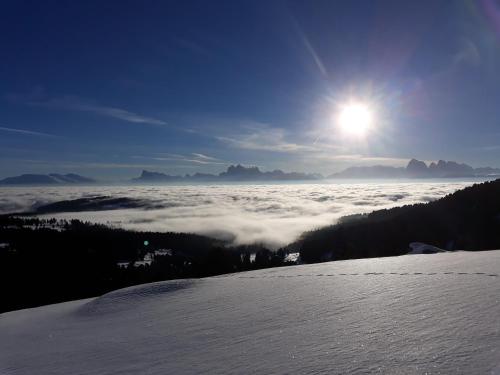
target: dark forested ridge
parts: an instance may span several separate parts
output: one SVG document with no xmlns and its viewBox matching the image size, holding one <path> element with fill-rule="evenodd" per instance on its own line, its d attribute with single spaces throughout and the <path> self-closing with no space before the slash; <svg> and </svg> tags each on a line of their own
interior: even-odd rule
<svg viewBox="0 0 500 375">
<path fill-rule="evenodd" d="M 120 288 L 142 283 L 171 279 L 200 277 L 284 265 L 284 252 L 274 253 L 259 245 L 249 246 L 228 247 L 224 242 L 200 235 L 179 233 L 133 232 L 74 220 L 70 221 L 42 220 L 35 218 L 18 218 L 10 216 L 0 216 L 0 312 L 95 296 Z"/>
<path fill-rule="evenodd" d="M 475 185 L 456 192 L 434 202 L 411 205 L 375 211 L 369 214 L 356 216 L 350 219 L 341 220 L 338 224 L 307 233 L 294 245 L 300 247 L 301 260 L 305 262 L 400 255 L 407 253 L 409 242 L 424 242 L 448 250 L 484 250 L 500 248 L 500 179 Z"/>
</svg>

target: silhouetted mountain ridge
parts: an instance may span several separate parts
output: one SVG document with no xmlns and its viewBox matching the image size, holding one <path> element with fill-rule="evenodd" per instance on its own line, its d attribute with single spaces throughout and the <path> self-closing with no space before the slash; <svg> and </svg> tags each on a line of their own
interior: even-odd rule
<svg viewBox="0 0 500 375">
<path fill-rule="evenodd" d="M 93 179 L 72 173 L 66 174 L 61 174 L 53 173 L 48 175 L 40 174 L 23 174 L 18 176 L 10 177 L 0 180 L 0 185 L 38 185 L 36 184 L 44 185 L 48 184 L 52 185 L 63 184 L 79 184 L 94 183 L 97 181 Z"/>
<path fill-rule="evenodd" d="M 132 179 L 133 181 L 140 182 L 151 182 L 198 181 L 249 181 L 300 180 L 316 180 L 324 178 L 319 174 L 315 174 L 295 172 L 284 172 L 281 170 L 276 170 L 263 172 L 257 166 L 247 167 L 238 164 L 229 166 L 225 172 L 222 172 L 217 175 L 213 174 L 197 173 L 192 175 L 186 174 L 185 176 L 175 175 L 170 175 L 158 172 L 143 170 L 140 177 Z"/>
<path fill-rule="evenodd" d="M 481 177 L 500 176 L 500 168 L 484 167 L 474 168 L 467 164 L 441 160 L 437 162 L 432 162 L 428 165 L 423 161 L 411 158 L 406 167 L 396 167 L 380 165 L 368 166 L 354 166 L 328 176 L 327 178 L 438 178 L 465 177 Z M 135 182 L 208 182 L 231 181 L 285 181 L 318 180 L 325 179 L 322 175 L 317 173 L 287 172 L 277 169 L 270 171 L 261 171 L 259 167 L 253 166 L 248 167 L 238 164 L 229 166 L 227 170 L 218 174 L 200 173 L 181 175 L 171 175 L 159 172 L 143 170 L 140 176 L 131 180 Z M 23 174 L 18 176 L 8 177 L 0 180 L 0 185 L 40 185 L 85 184 L 98 182 L 94 179 L 73 173 L 64 174 L 53 173 L 49 174 Z"/>
<path fill-rule="evenodd" d="M 440 178 L 463 177 L 481 177 L 496 176 L 500 175 L 500 169 L 488 167 L 474 168 L 469 165 L 462 163 L 460 164 L 454 161 L 449 161 L 439 160 L 437 163 L 433 162 L 428 165 L 423 161 L 415 159 L 411 159 L 408 163 L 406 167 L 396 167 L 376 165 L 375 166 L 353 167 L 348 168 L 340 172 L 331 175 L 329 178 Z"/>
</svg>

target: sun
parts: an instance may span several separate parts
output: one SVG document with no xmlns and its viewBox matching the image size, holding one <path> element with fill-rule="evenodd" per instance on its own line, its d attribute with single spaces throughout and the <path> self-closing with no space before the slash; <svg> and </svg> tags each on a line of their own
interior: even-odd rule
<svg viewBox="0 0 500 375">
<path fill-rule="evenodd" d="M 338 123 L 342 131 L 346 134 L 354 136 L 364 136 L 368 131 L 371 127 L 373 122 L 373 117 L 372 113 L 367 105 L 360 103 L 352 103 L 342 107 L 338 115 Z"/>
</svg>

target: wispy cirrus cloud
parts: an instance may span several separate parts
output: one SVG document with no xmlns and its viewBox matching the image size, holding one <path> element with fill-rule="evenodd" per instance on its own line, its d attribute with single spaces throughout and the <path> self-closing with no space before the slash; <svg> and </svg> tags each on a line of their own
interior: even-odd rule
<svg viewBox="0 0 500 375">
<path fill-rule="evenodd" d="M 351 152 L 350 147 L 338 143 L 334 141 L 330 142 L 319 142 L 317 136 L 313 133 L 300 134 L 294 133 L 282 128 L 272 126 L 268 124 L 256 122 L 248 122 L 237 127 L 243 131 L 236 133 L 227 130 L 220 135 L 216 135 L 215 138 L 232 148 L 255 151 L 264 151 L 285 154 L 288 159 L 292 162 L 297 162 L 301 163 L 307 160 L 311 164 L 311 168 L 321 166 L 334 164 L 340 166 L 351 165 L 364 165 L 373 164 L 382 165 L 401 166 L 407 164 L 407 159 L 389 156 L 372 155 L 367 149 L 365 152 Z"/>
<path fill-rule="evenodd" d="M 236 134 L 232 133 L 216 136 L 216 139 L 232 147 L 241 149 L 261 151 L 267 151 L 285 153 L 293 153 L 301 151 L 312 151 L 316 148 L 312 146 L 297 143 L 289 140 L 287 131 L 282 128 L 272 127 L 266 124 L 258 123 L 251 123 L 240 127 L 245 131 Z"/>
<path fill-rule="evenodd" d="M 199 153 L 192 153 L 192 155 L 199 159 L 204 160 L 219 160 L 219 159 L 206 155 Z"/>
<path fill-rule="evenodd" d="M 6 127 L 0 126 L 0 131 L 13 133 L 31 136 L 45 137 L 52 138 L 60 138 L 59 136 L 47 133 L 41 132 L 22 129 Z"/>
<path fill-rule="evenodd" d="M 149 168 L 154 168 L 158 165 L 154 164 L 132 163 L 102 162 L 97 162 L 75 161 L 68 160 L 64 161 L 57 160 L 51 159 L 49 160 L 41 159 L 11 158 L 7 158 L 6 160 L 13 162 L 25 164 L 30 164 L 40 166 L 47 166 L 52 168 L 61 169 L 59 168 L 66 169 L 114 169 Z"/>
<path fill-rule="evenodd" d="M 169 153 L 158 153 L 151 156 L 144 156 L 140 155 L 133 158 L 140 159 L 145 159 L 158 161 L 179 162 L 184 162 L 201 165 L 227 165 L 228 162 L 209 156 L 199 153 L 192 153 L 188 155 L 175 154 Z"/>
<path fill-rule="evenodd" d="M 47 95 L 43 87 L 37 86 L 30 92 L 25 94 L 11 93 L 4 95 L 6 99 L 12 102 L 18 102 L 32 106 L 50 108 L 61 110 L 87 112 L 103 116 L 117 119 L 133 123 L 145 124 L 162 126 L 169 125 L 164 120 L 136 113 L 125 109 L 112 106 L 108 106 L 97 104 L 90 100 L 83 99 L 77 96 L 67 95 L 56 97 L 51 97 Z"/>
<path fill-rule="evenodd" d="M 352 162 L 367 163 L 374 163 L 386 165 L 394 165 L 399 164 L 404 165 L 408 162 L 407 158 L 384 157 L 376 156 L 372 156 L 360 154 L 339 154 L 333 155 L 325 156 L 325 159 L 332 160 L 336 160 Z"/>
<path fill-rule="evenodd" d="M 133 123 L 141 123 L 155 125 L 168 125 L 165 121 L 137 114 L 123 109 L 111 107 L 96 106 L 88 105 L 81 105 L 74 109 L 76 109 L 84 111 L 93 112 L 97 114 L 122 120 Z"/>
<path fill-rule="evenodd" d="M 167 125 L 167 123 L 163 120 L 138 114 L 128 110 L 110 106 L 105 106 L 92 103 L 73 96 L 64 96 L 62 97 L 33 100 L 28 101 L 29 105 L 46 107 L 65 110 L 75 111 L 88 112 L 103 116 L 117 119 L 133 123 L 156 125 Z"/>
</svg>

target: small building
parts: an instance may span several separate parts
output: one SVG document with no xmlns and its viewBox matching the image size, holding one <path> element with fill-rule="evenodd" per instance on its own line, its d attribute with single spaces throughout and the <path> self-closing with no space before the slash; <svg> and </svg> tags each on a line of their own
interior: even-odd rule
<svg viewBox="0 0 500 375">
<path fill-rule="evenodd" d="M 143 259 L 141 260 L 135 261 L 133 265 L 135 267 L 146 266 L 150 266 L 153 260 L 153 257 L 151 253 L 146 253 Z"/>
<path fill-rule="evenodd" d="M 135 261 L 133 264 L 134 267 L 149 266 L 151 265 L 152 261 L 153 260 L 137 260 L 139 261 Z"/>
<path fill-rule="evenodd" d="M 173 254 L 172 250 L 170 249 L 158 249 L 153 252 L 154 257 L 161 256 L 172 256 Z"/>
<path fill-rule="evenodd" d="M 284 261 L 284 262 L 298 264 L 300 260 L 300 253 L 298 252 L 293 252 L 295 253 L 290 253 L 285 256 Z"/>
</svg>

